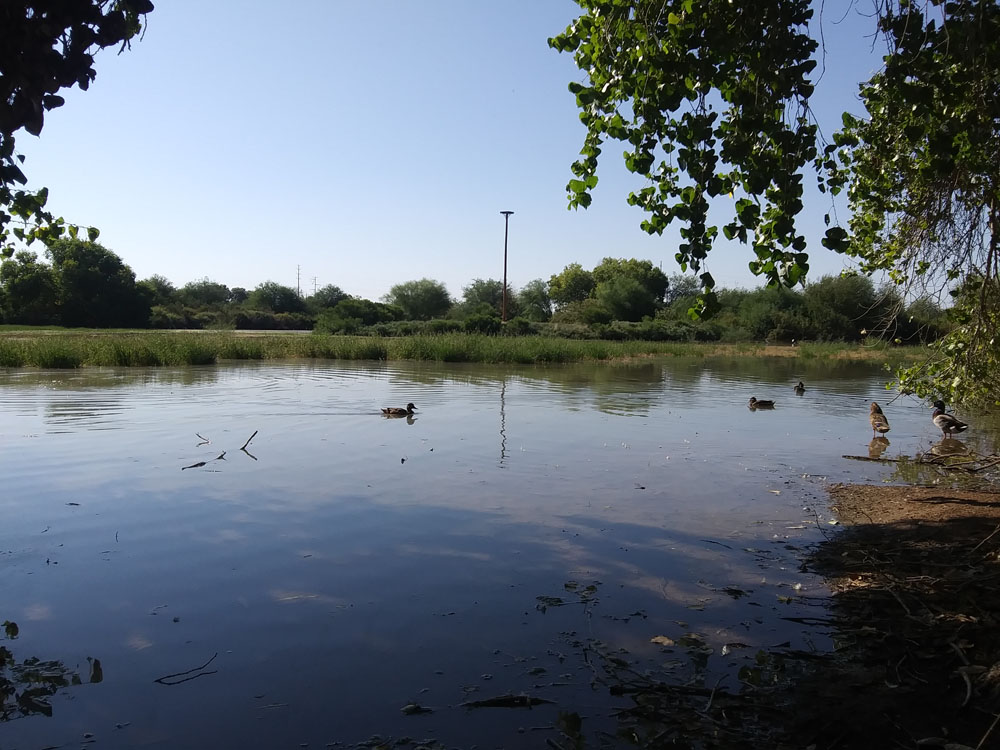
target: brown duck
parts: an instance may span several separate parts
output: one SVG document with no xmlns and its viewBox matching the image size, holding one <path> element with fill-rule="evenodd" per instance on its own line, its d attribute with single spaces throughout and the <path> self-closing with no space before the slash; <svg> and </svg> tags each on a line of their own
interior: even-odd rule
<svg viewBox="0 0 1000 750">
<path fill-rule="evenodd" d="M 890 430 L 890 425 L 882 410 L 876 402 L 872 402 L 870 408 L 870 422 L 873 429 L 873 437 L 878 433 L 884 434 Z"/>
<path fill-rule="evenodd" d="M 416 407 L 411 401 L 405 408 L 395 407 L 385 407 L 381 409 L 382 414 L 388 416 L 408 416 L 413 414 Z"/>
</svg>

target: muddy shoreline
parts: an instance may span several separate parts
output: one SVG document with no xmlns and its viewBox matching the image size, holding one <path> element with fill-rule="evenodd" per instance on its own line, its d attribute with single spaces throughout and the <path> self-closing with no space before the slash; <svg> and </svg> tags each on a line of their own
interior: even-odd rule
<svg viewBox="0 0 1000 750">
<path fill-rule="evenodd" d="M 639 748 L 679 747 L 703 750 L 772 748 L 776 750 L 870 750 L 876 748 L 946 748 L 950 750 L 1000 749 L 1000 492 L 905 486 L 836 484 L 828 487 L 831 514 L 836 521 L 825 541 L 799 553 L 802 568 L 823 577 L 834 595 L 809 622 L 833 638 L 833 651 L 796 651 L 780 647 L 758 652 L 752 664 L 740 671 L 739 684 L 680 684 L 663 676 L 616 667 L 613 654 L 602 658 L 611 694 L 630 697 L 632 705 L 618 713 L 618 737 Z"/>
<path fill-rule="evenodd" d="M 830 612 L 838 650 L 823 667 L 794 687 L 790 702 L 801 719 L 791 730 L 791 745 L 816 749 L 894 747 L 1000 748 L 1000 493 L 905 486 L 835 485 L 829 487 L 832 511 L 845 528 L 809 553 L 804 566 L 824 576 L 835 592 Z"/>
</svg>

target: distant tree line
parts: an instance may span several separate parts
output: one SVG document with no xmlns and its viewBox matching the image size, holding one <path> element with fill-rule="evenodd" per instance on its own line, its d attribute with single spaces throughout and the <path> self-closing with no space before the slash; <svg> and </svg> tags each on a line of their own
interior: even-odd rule
<svg viewBox="0 0 1000 750">
<path fill-rule="evenodd" d="M 153 328 L 314 329 L 328 333 L 397 335 L 459 331 L 517 334 L 541 333 L 586 338 L 729 341 L 862 340 L 875 334 L 908 343 L 932 341 L 947 333 L 952 325 L 948 312 L 926 298 L 905 303 L 892 286 L 877 290 L 868 276 L 826 276 L 797 291 L 782 287 L 718 290 L 720 312 L 708 321 L 688 315 L 701 290 L 696 276 L 667 276 L 648 260 L 604 258 L 593 270 L 572 263 L 547 280 L 533 279 L 518 290 L 508 286 L 506 303 L 507 321 L 501 322 L 504 292 L 502 282 L 492 279 L 473 279 L 454 300 L 442 283 L 428 278 L 397 283 L 379 302 L 353 296 L 331 284 L 307 296 L 271 280 L 249 290 L 202 278 L 178 287 L 161 275 L 139 280 L 119 256 L 96 242 L 67 238 L 49 243 L 46 262 L 26 249 L 0 264 L 0 320 L 7 324 Z"/>
</svg>

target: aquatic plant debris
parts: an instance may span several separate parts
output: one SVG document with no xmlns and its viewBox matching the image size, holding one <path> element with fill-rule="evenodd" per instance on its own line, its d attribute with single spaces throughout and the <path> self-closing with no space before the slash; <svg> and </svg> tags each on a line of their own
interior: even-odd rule
<svg viewBox="0 0 1000 750">
<path fill-rule="evenodd" d="M 485 699 L 464 702 L 458 705 L 467 708 L 530 708 L 537 705 L 549 704 L 553 704 L 554 701 L 533 696 L 506 694 Z"/>
</svg>

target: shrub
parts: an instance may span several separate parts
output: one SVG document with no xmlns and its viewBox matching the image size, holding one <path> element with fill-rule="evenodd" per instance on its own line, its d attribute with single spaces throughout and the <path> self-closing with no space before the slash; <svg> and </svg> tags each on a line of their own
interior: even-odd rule
<svg viewBox="0 0 1000 750">
<path fill-rule="evenodd" d="M 468 333 L 478 333 L 490 335 L 495 335 L 499 333 L 501 328 L 501 322 L 499 318 L 490 315 L 476 314 L 466 319 L 464 326 L 464 330 Z"/>
<path fill-rule="evenodd" d="M 187 316 L 176 310 L 160 305 L 156 305 L 151 308 L 150 319 L 150 325 L 152 328 L 165 329 L 181 329 L 190 327 Z"/>
<path fill-rule="evenodd" d="M 462 331 L 464 327 L 461 321 L 445 319 L 435 319 L 426 322 L 426 332 L 433 334 L 438 334 L 453 333 Z"/>
<path fill-rule="evenodd" d="M 533 333 L 532 323 L 524 317 L 516 317 L 503 324 L 503 331 L 504 335 L 519 336 L 527 335 Z"/>
</svg>

